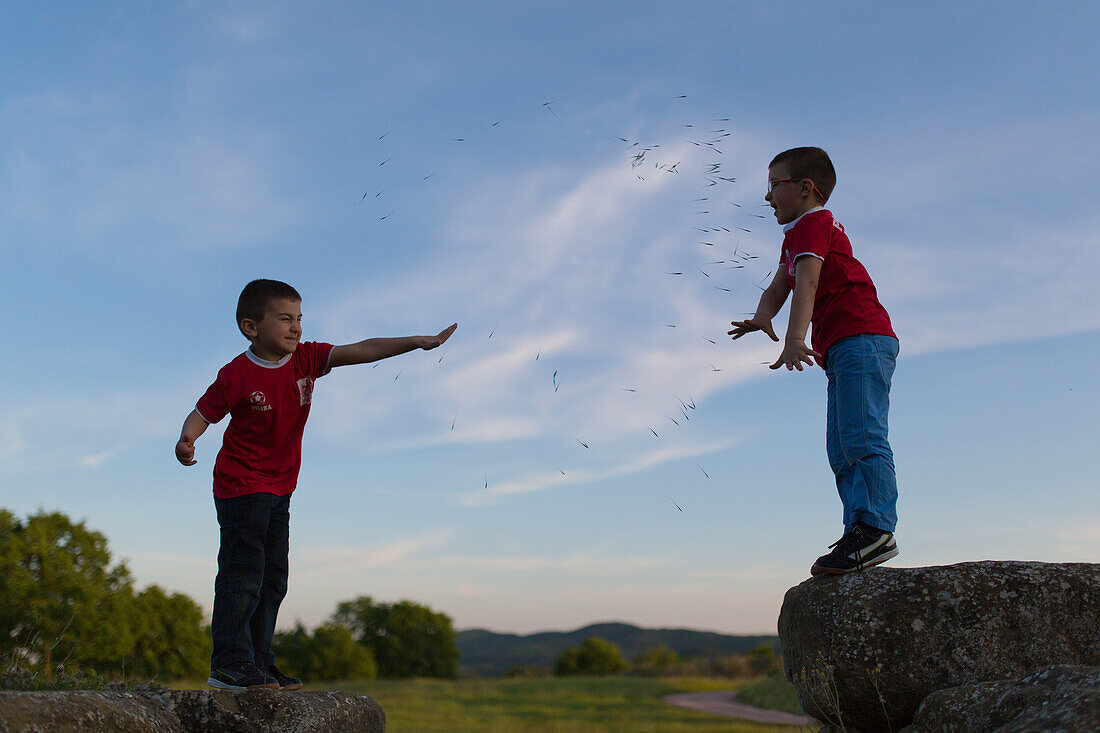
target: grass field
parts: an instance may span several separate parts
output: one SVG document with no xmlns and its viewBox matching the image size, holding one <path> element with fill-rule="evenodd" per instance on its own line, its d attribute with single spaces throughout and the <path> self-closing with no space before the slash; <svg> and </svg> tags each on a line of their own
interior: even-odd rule
<svg viewBox="0 0 1100 733">
<path fill-rule="evenodd" d="M 767 709 L 778 710 L 800 715 L 806 715 L 798 701 L 794 686 L 781 677 L 781 676 L 766 678 L 745 683 L 738 687 L 738 700 L 748 705 Z"/>
<path fill-rule="evenodd" d="M 692 678 L 655 679 L 631 677 L 606 678 L 544 678 L 509 680 L 366 680 L 307 685 L 309 690 L 339 690 L 365 694 L 377 700 L 386 711 L 388 733 L 441 733 L 465 731 L 495 733 L 795 733 L 797 727 L 760 724 L 724 718 L 667 705 L 661 698 L 670 694 L 728 689 L 736 685 L 722 680 Z M 179 687 L 200 688 L 204 685 L 183 684 Z"/>
</svg>

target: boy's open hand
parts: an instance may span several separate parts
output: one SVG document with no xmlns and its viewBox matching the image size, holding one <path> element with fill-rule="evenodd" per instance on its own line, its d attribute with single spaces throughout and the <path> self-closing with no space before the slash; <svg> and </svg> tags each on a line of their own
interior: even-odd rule
<svg viewBox="0 0 1100 733">
<path fill-rule="evenodd" d="M 175 454 L 177 459 L 182 465 L 187 466 L 195 465 L 197 462 L 194 458 L 195 450 L 194 439 L 189 436 L 181 436 L 175 447 Z"/>
<path fill-rule="evenodd" d="M 420 337 L 421 339 L 420 348 L 424 350 L 430 350 L 438 347 L 447 341 L 457 328 L 458 323 L 455 323 L 435 336 Z"/>
<path fill-rule="evenodd" d="M 732 335 L 733 341 L 749 333 L 760 330 L 764 331 L 774 341 L 778 342 L 779 339 L 775 333 L 770 320 L 757 320 L 755 317 L 744 321 L 732 321 L 730 324 L 736 327 L 732 330 L 728 331 L 728 335 Z"/>
<path fill-rule="evenodd" d="M 819 353 L 810 349 L 802 339 L 787 339 L 779 359 L 769 367 L 774 370 L 785 365 L 789 371 L 796 369 L 802 372 L 804 363 L 810 366 L 814 365 L 813 357 L 817 359 L 817 363 L 821 363 L 822 357 Z"/>
</svg>

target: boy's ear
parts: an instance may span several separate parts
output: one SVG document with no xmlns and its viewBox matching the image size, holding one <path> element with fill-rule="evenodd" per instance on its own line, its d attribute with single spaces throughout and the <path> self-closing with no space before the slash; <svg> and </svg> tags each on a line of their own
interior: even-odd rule
<svg viewBox="0 0 1100 733">
<path fill-rule="evenodd" d="M 240 321 L 238 325 L 243 335 L 247 338 L 252 339 L 258 336 L 258 332 L 255 321 L 249 318 L 245 318 Z"/>
<path fill-rule="evenodd" d="M 825 206 L 825 202 L 811 179 L 802 179 L 801 184 L 802 188 L 800 193 L 804 197 L 811 198 L 817 201 L 819 205 Z"/>
</svg>

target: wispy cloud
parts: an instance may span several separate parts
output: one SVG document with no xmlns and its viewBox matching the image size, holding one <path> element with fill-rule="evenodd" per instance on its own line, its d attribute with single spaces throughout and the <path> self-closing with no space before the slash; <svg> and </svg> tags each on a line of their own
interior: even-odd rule
<svg viewBox="0 0 1100 733">
<path fill-rule="evenodd" d="M 405 357 L 400 370 L 380 367 L 402 381 L 374 394 L 367 413 L 356 413 L 354 397 L 329 412 L 341 432 L 355 429 L 363 417 L 397 423 L 413 414 L 425 417 L 413 435 L 397 427 L 383 445 L 391 449 L 450 443 L 490 442 L 538 437 L 563 437 L 597 430 L 605 441 L 646 432 L 646 426 L 679 414 L 678 398 L 701 398 L 765 374 L 758 362 L 774 358 L 774 347 L 728 344 L 729 321 L 755 306 L 759 291 L 754 284 L 771 266 L 751 259 L 744 270 L 730 268 L 735 247 L 745 251 L 760 248 L 748 234 L 719 232 L 710 237 L 722 245 L 700 245 L 691 198 L 706 181 L 694 176 L 706 158 L 693 146 L 673 137 L 658 148 L 664 165 L 680 164 L 677 174 L 647 164 L 643 181 L 621 151 L 580 170 L 531 169 L 466 194 L 454 214 L 449 232 L 462 256 L 433 264 L 433 272 L 454 273 L 444 279 L 414 271 L 398 285 L 373 283 L 327 309 L 326 331 L 356 338 L 372 303 L 383 302 L 401 313 L 454 313 L 461 327 L 445 350 L 443 363 L 424 355 Z"/>
<path fill-rule="evenodd" d="M 428 549 L 443 546 L 451 540 L 453 533 L 448 530 L 440 530 L 379 545 L 344 547 L 323 547 L 306 550 L 296 557 L 297 565 L 301 571 L 316 574 L 354 571 L 369 568 L 378 568 L 389 567 L 403 563 Z"/>
<path fill-rule="evenodd" d="M 468 506 L 481 506 L 498 502 L 504 497 L 541 491 L 568 486 L 589 484 L 644 471 L 665 463 L 693 458 L 727 449 L 736 444 L 737 440 L 724 440 L 701 445 L 671 445 L 643 452 L 624 461 L 601 469 L 580 469 L 567 472 L 532 474 L 499 484 L 493 484 L 480 491 L 467 493 L 460 502 Z"/>
</svg>

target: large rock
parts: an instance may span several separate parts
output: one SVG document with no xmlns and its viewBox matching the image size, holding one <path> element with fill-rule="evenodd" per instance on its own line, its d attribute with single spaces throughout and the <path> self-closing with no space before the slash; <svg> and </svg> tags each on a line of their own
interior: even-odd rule
<svg viewBox="0 0 1100 733">
<path fill-rule="evenodd" d="M 54 692 L 16 692 L 0 691 L 0 733 L 87 733 L 109 731 L 116 733 L 184 733 L 188 731 L 175 716 L 160 706 L 153 705 L 143 696 L 127 692 L 96 691 Z"/>
<path fill-rule="evenodd" d="M 931 693 L 921 704 L 912 725 L 905 733 L 937 733 L 948 730 L 979 731 L 997 731 L 1001 733 L 1029 733 L 1033 731 L 1061 731 L 1065 733 L 1094 733 L 1100 730 L 1100 667 L 1051 666 L 1014 681 L 983 682 Z"/>
<path fill-rule="evenodd" d="M 910 723 L 923 699 L 934 691 L 986 681 L 1016 679 L 1052 664 L 1100 666 L 1100 565 L 1008 562 L 980 562 L 946 566 L 904 569 L 879 567 L 844 576 L 811 578 L 786 593 L 779 620 L 786 676 L 796 685 L 801 704 L 814 718 L 857 730 L 896 730 Z"/>
<path fill-rule="evenodd" d="M 240 692 L 218 691 L 172 691 L 161 688 L 144 690 L 139 693 L 110 691 L 48 692 L 0 692 L 0 733 L 206 733 L 210 731 L 221 733 L 383 733 L 386 727 L 383 709 L 371 698 L 362 695 L 338 692 L 279 692 L 271 690 Z"/>
<path fill-rule="evenodd" d="M 367 696 L 338 692 L 280 692 L 272 690 L 258 690 L 245 693 L 222 691 L 171 691 L 154 698 L 180 720 L 187 731 L 216 731 L 226 733 L 381 733 L 385 730 L 384 712 L 377 702 Z"/>
</svg>

